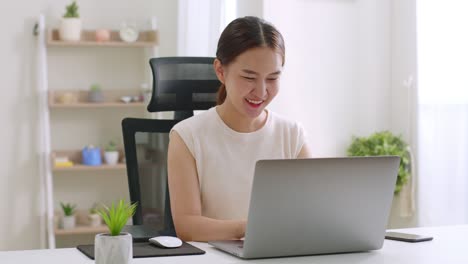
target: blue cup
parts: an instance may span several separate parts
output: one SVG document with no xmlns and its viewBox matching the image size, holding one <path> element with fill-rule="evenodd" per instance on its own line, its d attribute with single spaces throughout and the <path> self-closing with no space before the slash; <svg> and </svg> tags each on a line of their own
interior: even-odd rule
<svg viewBox="0 0 468 264">
<path fill-rule="evenodd" d="M 101 148 L 88 146 L 89 147 L 85 147 L 82 151 L 82 160 L 84 165 L 93 166 L 100 166 L 102 163 L 101 154 L 101 150 L 99 149 Z"/>
</svg>

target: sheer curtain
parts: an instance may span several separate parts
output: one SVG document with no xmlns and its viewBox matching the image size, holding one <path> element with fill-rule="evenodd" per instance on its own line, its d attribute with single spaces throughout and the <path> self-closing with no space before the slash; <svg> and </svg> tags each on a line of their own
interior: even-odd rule
<svg viewBox="0 0 468 264">
<path fill-rule="evenodd" d="M 459 224 L 468 223 L 468 34 L 466 33 L 468 2 L 456 0 L 418 0 L 417 5 L 418 53 L 418 77 L 419 81 L 418 102 L 418 142 L 419 164 L 419 221 L 421 226 Z"/>
<path fill-rule="evenodd" d="M 237 10 L 237 0 L 179 0 L 178 15 L 178 56 L 215 56 L 217 42 L 221 32 L 229 22 L 236 18 Z"/>
</svg>

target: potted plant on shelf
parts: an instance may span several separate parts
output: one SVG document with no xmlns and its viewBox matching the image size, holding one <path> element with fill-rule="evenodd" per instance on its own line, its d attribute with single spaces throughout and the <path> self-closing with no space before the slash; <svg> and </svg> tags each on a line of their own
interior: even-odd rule
<svg viewBox="0 0 468 264">
<path fill-rule="evenodd" d="M 124 200 L 120 200 L 116 206 L 113 202 L 110 208 L 105 206 L 103 209 L 98 210 L 99 215 L 101 216 L 109 230 L 109 233 L 102 233 L 95 236 L 95 264 L 126 264 L 130 263 L 133 257 L 132 238 L 131 234 L 127 233 L 121 233 L 122 229 L 125 225 L 130 217 L 134 215 L 136 208 L 136 204 L 125 203 Z"/>
<path fill-rule="evenodd" d="M 104 158 L 107 164 L 112 165 L 116 165 L 118 162 L 119 157 L 119 153 L 117 149 L 117 145 L 112 141 L 110 141 L 105 148 Z"/>
<path fill-rule="evenodd" d="M 79 41 L 81 37 L 81 28 L 82 24 L 79 15 L 78 10 L 78 6 L 74 0 L 70 5 L 66 6 L 66 12 L 63 17 L 61 21 L 59 31 L 60 39 L 64 41 Z"/>
<path fill-rule="evenodd" d="M 94 84 L 92 85 L 91 85 L 88 97 L 89 102 L 97 103 L 105 101 L 104 100 L 104 96 L 102 92 L 101 86 L 98 84 Z"/>
<path fill-rule="evenodd" d="M 101 217 L 98 212 L 97 204 L 92 204 L 94 205 L 90 208 L 88 217 L 89 219 L 90 226 L 95 227 L 101 226 Z"/>
<path fill-rule="evenodd" d="M 60 204 L 63 210 L 64 215 L 62 219 L 62 228 L 65 229 L 71 229 L 75 228 L 76 224 L 75 215 L 75 211 L 76 205 L 68 203 L 65 204 L 61 202 Z"/>
<path fill-rule="evenodd" d="M 376 156 L 395 155 L 401 157 L 400 165 L 395 188 L 394 193 L 396 195 L 398 194 L 411 176 L 411 166 L 410 149 L 407 143 L 400 136 L 396 136 L 387 130 L 382 132 L 377 132 L 368 137 L 353 137 L 352 143 L 347 150 L 348 156 Z"/>
</svg>

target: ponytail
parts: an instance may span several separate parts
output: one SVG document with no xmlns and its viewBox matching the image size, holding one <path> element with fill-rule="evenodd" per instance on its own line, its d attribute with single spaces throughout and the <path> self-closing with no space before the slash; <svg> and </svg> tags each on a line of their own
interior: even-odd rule
<svg viewBox="0 0 468 264">
<path fill-rule="evenodd" d="M 227 92 L 226 93 L 226 88 L 224 84 L 221 84 L 217 93 L 217 105 L 219 105 L 223 104 L 226 98 Z"/>
</svg>

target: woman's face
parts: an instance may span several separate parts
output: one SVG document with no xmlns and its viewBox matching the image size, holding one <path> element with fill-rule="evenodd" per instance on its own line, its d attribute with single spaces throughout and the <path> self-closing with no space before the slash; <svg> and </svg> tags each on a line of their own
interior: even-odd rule
<svg viewBox="0 0 468 264">
<path fill-rule="evenodd" d="M 281 55 L 276 52 L 272 49 L 267 47 L 256 48 L 250 49 L 241 54 L 232 62 L 226 66 L 220 65 L 219 61 L 215 65 L 216 72 L 221 82 L 225 84 L 227 95 L 225 103 L 230 104 L 239 113 L 249 118 L 255 118 L 259 116 L 265 108 L 273 99 L 277 95 L 279 88 L 279 79 L 282 69 L 282 60 Z"/>
</svg>

